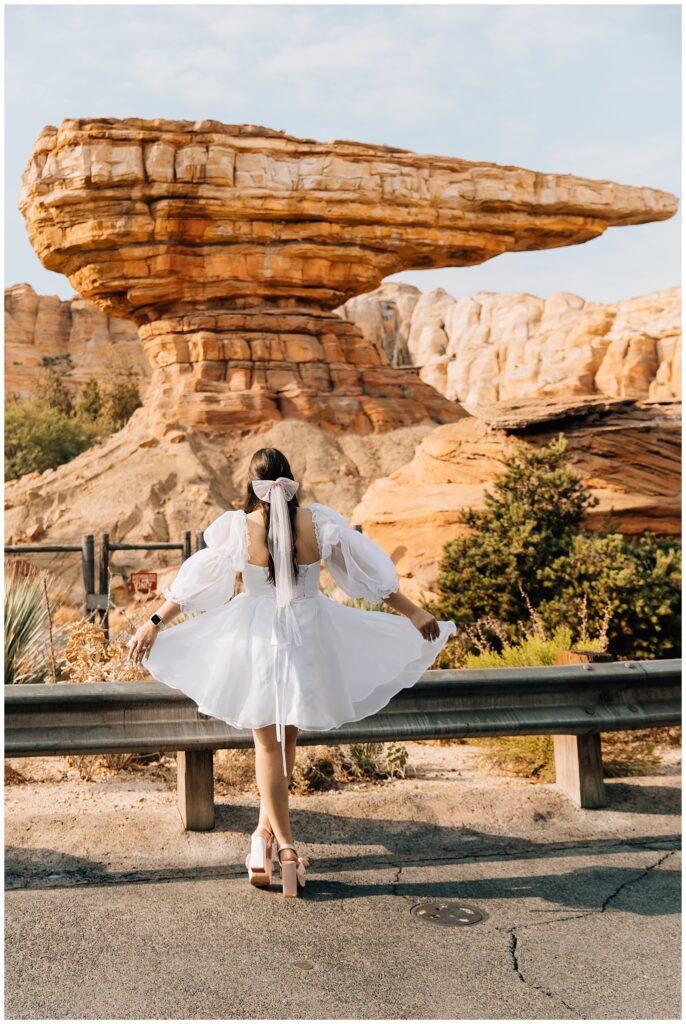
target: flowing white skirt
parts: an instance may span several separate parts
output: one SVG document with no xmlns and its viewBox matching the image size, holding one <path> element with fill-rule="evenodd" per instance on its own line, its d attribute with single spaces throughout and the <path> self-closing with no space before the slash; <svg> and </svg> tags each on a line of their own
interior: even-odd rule
<svg viewBox="0 0 686 1024">
<path fill-rule="evenodd" d="M 406 617 L 382 611 L 360 609 L 341 604 L 321 594 L 292 603 L 303 640 L 300 645 L 289 644 L 283 657 L 283 680 L 276 694 L 272 621 L 276 606 L 272 596 L 241 592 L 227 603 L 161 631 L 143 664 L 156 679 L 188 695 L 202 711 L 241 729 L 262 728 L 279 720 L 304 730 L 329 731 L 347 722 L 360 720 L 382 709 L 399 690 L 413 685 L 435 660 L 456 627 L 452 621 L 439 621 L 440 636 L 436 641 L 427 641 Z"/>
</svg>

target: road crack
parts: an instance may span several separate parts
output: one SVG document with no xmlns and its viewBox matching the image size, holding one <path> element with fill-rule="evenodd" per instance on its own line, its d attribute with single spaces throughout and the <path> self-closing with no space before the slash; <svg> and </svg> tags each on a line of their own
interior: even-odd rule
<svg viewBox="0 0 686 1024">
<path fill-rule="evenodd" d="M 579 1019 L 587 1019 L 582 1013 L 565 1001 L 562 997 L 543 987 L 527 980 L 521 970 L 517 952 L 519 944 L 517 933 L 517 928 L 539 927 L 571 920 L 575 920 L 599 914 L 604 913 L 612 900 L 616 898 L 625 888 L 642 880 L 653 870 L 678 851 L 674 849 L 667 852 L 652 864 L 643 869 L 633 878 L 626 880 L 616 887 L 603 901 L 599 908 L 565 917 L 504 928 L 498 927 L 497 930 L 507 930 L 510 937 L 508 950 L 512 968 L 516 973 L 520 981 L 528 987 L 539 991 L 562 1004 Z"/>
<path fill-rule="evenodd" d="M 510 936 L 509 951 L 512 967 L 521 982 L 530 988 L 539 991 L 552 1000 L 561 1004 L 579 1019 L 587 1019 L 584 1015 L 565 1001 L 562 997 L 543 987 L 527 980 L 524 976 L 520 968 L 517 953 L 518 939 L 516 933 L 516 926 L 509 929 Z"/>
</svg>

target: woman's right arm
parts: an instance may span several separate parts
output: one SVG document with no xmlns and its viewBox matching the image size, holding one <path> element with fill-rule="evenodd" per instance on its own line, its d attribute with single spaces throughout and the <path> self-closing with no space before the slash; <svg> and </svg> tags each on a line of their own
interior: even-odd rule
<svg viewBox="0 0 686 1024">
<path fill-rule="evenodd" d="M 198 550 L 183 562 L 170 586 L 162 589 L 162 593 L 167 599 L 157 612 L 166 626 L 181 612 L 207 611 L 219 607 L 233 596 L 237 568 L 242 568 L 246 553 L 246 543 L 244 513 L 235 509 L 221 514 L 202 532 L 206 547 Z M 129 643 L 129 659 L 139 663 L 148 655 L 157 636 L 158 627 L 148 620 L 139 627 Z"/>
</svg>

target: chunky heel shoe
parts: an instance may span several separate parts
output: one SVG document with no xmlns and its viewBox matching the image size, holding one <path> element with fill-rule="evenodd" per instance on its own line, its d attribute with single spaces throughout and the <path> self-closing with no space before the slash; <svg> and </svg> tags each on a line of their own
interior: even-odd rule
<svg viewBox="0 0 686 1024">
<path fill-rule="evenodd" d="M 251 848 L 245 862 L 247 868 L 250 883 L 257 887 L 266 887 L 271 883 L 273 870 L 272 849 L 274 834 L 266 826 L 258 826 L 251 836 Z"/>
<path fill-rule="evenodd" d="M 298 893 L 298 887 L 304 887 L 306 883 L 306 869 L 310 864 L 308 857 L 299 857 L 295 860 L 290 859 L 282 860 L 279 856 L 279 864 L 283 896 L 288 897 L 296 897 Z M 277 856 L 283 849 L 290 849 L 297 852 L 293 844 L 285 843 L 277 846 Z"/>
</svg>

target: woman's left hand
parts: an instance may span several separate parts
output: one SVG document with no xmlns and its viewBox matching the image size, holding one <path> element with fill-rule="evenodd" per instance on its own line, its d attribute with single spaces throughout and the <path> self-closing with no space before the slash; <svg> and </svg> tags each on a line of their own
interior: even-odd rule
<svg viewBox="0 0 686 1024">
<path fill-rule="evenodd" d="M 440 632 L 438 622 L 434 616 L 423 608 L 417 607 L 413 613 L 409 616 L 410 620 L 426 640 L 433 641 L 439 638 Z"/>
</svg>

